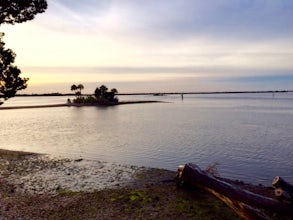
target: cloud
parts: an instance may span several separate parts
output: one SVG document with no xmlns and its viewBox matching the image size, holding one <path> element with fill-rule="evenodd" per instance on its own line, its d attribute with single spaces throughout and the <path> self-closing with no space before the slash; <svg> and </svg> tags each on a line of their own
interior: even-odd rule
<svg viewBox="0 0 293 220">
<path fill-rule="evenodd" d="M 232 39 L 241 41 L 243 39 L 272 39 L 277 37 L 282 38 L 291 37 L 293 30 L 293 2 L 290 0 L 237 0 L 229 1 L 209 0 L 205 1 L 197 0 L 161 0 L 137 1 L 131 0 L 119 1 L 115 0 L 99 1 L 88 0 L 82 1 L 76 1 L 50 0 L 49 7 L 50 13 L 54 14 L 55 19 L 66 22 L 72 28 L 76 28 L 76 31 L 80 30 L 91 32 L 108 31 L 109 33 L 130 34 L 138 34 L 149 37 L 170 40 L 179 38 L 206 37 L 213 39 L 220 38 Z"/>
<path fill-rule="evenodd" d="M 17 64 L 30 74 L 31 81 L 51 80 L 55 82 L 63 79 L 68 81 L 68 77 L 71 73 L 74 80 L 83 79 L 88 82 L 100 77 L 104 80 L 108 76 L 110 81 L 116 80 L 120 77 L 131 80 L 164 79 L 180 79 L 186 83 L 190 77 L 195 81 L 200 77 L 206 78 L 251 77 L 249 76 L 293 75 L 293 1 L 289 0 L 192 0 L 149 0 L 145 1 L 131 0 L 48 0 L 48 10 L 43 14 L 37 16 L 33 21 L 13 26 L 3 26 L 3 31 L 8 34 L 4 38 L 8 48 L 12 48 L 17 54 Z"/>
</svg>

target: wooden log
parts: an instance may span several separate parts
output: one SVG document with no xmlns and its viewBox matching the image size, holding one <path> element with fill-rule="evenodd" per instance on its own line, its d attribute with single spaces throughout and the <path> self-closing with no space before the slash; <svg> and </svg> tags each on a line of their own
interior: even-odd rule
<svg viewBox="0 0 293 220">
<path fill-rule="evenodd" d="M 181 186 L 182 184 L 182 180 L 181 176 L 182 178 L 182 173 L 185 166 L 183 165 L 179 165 L 178 170 L 177 168 L 177 173 L 175 177 L 175 181 L 177 186 Z"/>
<path fill-rule="evenodd" d="M 281 188 L 276 188 L 274 191 L 276 197 L 281 199 L 282 200 L 289 201 L 287 202 L 292 202 L 293 200 L 292 196 L 287 192 L 285 191 Z"/>
<path fill-rule="evenodd" d="M 245 220 L 269 220 L 270 218 L 262 212 L 259 210 L 241 202 L 236 201 L 229 198 L 213 190 L 206 187 L 203 187 L 203 189 L 212 194 L 218 198 L 222 201 L 229 207 L 237 214 L 242 218 Z"/>
<path fill-rule="evenodd" d="M 181 180 L 195 186 L 200 187 L 206 189 L 210 192 L 215 192 L 214 195 L 218 194 L 227 198 L 233 202 L 238 202 L 254 207 L 261 209 L 267 210 L 278 213 L 282 213 L 293 217 L 293 209 L 292 205 L 282 203 L 279 201 L 266 197 L 241 189 L 235 186 L 223 181 L 218 179 L 206 172 L 202 170 L 195 164 L 190 163 L 186 164 L 182 172 Z"/>
<path fill-rule="evenodd" d="M 273 181 L 272 184 L 275 188 L 275 195 L 279 198 L 281 198 L 292 202 L 293 200 L 293 185 L 290 184 L 280 177 L 278 176 L 276 176 Z"/>
</svg>

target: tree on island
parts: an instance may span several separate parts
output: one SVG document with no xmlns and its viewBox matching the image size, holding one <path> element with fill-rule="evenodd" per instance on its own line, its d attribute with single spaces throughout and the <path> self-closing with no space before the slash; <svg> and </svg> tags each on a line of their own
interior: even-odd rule
<svg viewBox="0 0 293 220">
<path fill-rule="evenodd" d="M 74 83 L 71 87 L 71 91 L 75 92 L 75 95 L 78 97 L 80 97 L 82 93 L 81 94 L 81 90 L 85 89 L 84 88 L 83 84 L 79 84 L 77 87 Z"/>
<path fill-rule="evenodd" d="M 118 99 L 114 96 L 118 93 L 118 90 L 115 88 L 111 89 L 110 93 L 109 91 L 108 93 L 108 88 L 104 85 L 101 86 L 96 88 L 94 92 L 94 96 L 90 95 L 91 96 L 81 96 L 81 90 L 85 87 L 81 84 L 77 86 L 76 85 L 72 85 L 71 88 L 72 91 L 78 91 L 75 93 L 77 96 L 73 101 L 73 103 L 77 104 L 96 105 L 114 105 L 118 103 Z M 68 103 L 71 103 L 70 99 L 69 101 L 68 99 Z"/>
<path fill-rule="evenodd" d="M 77 89 L 77 87 L 74 83 L 71 87 L 71 92 L 72 90 L 75 94 L 77 92 L 75 92 Z"/>
<path fill-rule="evenodd" d="M 0 105 L 3 104 L 3 101 L 15 96 L 16 92 L 20 90 L 25 89 L 27 85 L 28 78 L 20 78 L 21 71 L 18 67 L 13 65 L 16 55 L 11 49 L 5 49 L 4 47 L 5 43 L 1 40 L 5 34 L 0 32 Z M 26 21 L 31 20 L 39 13 L 43 13 L 47 8 L 47 4 L 46 0 L 0 0 L 0 26 L 5 23 L 10 24 L 21 23 Z"/>
<path fill-rule="evenodd" d="M 108 90 L 108 89 L 105 85 L 101 85 L 100 87 L 101 95 L 103 96 Z"/>
<path fill-rule="evenodd" d="M 115 94 L 119 93 L 117 92 L 119 91 L 115 88 L 111 89 L 111 92 Z"/>
<path fill-rule="evenodd" d="M 85 89 L 84 88 L 83 84 L 79 84 L 77 87 L 77 89 L 80 91 L 77 92 L 80 97 L 82 93 L 81 94 L 81 90 Z"/>
<path fill-rule="evenodd" d="M 104 85 L 101 86 L 96 88 L 95 91 L 95 96 L 97 100 L 100 104 L 107 104 L 107 103 L 112 104 L 116 104 L 118 103 L 118 99 L 114 97 L 118 92 L 119 91 L 115 88 L 111 89 L 110 93 L 109 91 L 108 93 L 108 88 Z"/>
</svg>

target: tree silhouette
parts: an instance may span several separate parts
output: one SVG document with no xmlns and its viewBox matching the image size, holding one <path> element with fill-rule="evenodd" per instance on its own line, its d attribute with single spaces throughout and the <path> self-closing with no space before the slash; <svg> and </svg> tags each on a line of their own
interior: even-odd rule
<svg viewBox="0 0 293 220">
<path fill-rule="evenodd" d="M 17 67 L 13 65 L 15 58 L 16 54 L 12 50 L 4 48 L 5 43 L 1 40 L 5 33 L 0 33 L 0 105 L 3 104 L 3 100 L 6 100 L 11 97 L 15 96 L 16 92 L 20 90 L 25 89 L 27 85 L 28 78 L 20 78 L 21 71 Z M 47 4 L 46 0 L 0 0 L 0 26 L 5 23 L 11 24 L 20 23 L 30 20 L 34 18 L 36 14 L 44 12 L 47 8 Z"/>
<path fill-rule="evenodd" d="M 119 93 L 117 92 L 119 91 L 115 88 L 111 89 L 110 93 L 109 91 L 108 93 L 108 89 L 105 85 L 101 85 L 101 86 L 96 88 L 94 92 L 94 94 L 96 98 L 98 104 L 109 105 L 117 104 L 119 99 L 115 98 L 115 94 Z"/>
<path fill-rule="evenodd" d="M 99 87 L 97 87 L 94 92 L 94 94 L 97 99 L 101 97 L 101 91 Z"/>
<path fill-rule="evenodd" d="M 34 19 L 35 15 L 39 13 L 43 13 L 47 8 L 47 4 L 46 0 L 1 0 L 0 3 L 0 25 L 4 23 L 14 24 L 17 23 L 21 23 L 30 20 Z"/>
<path fill-rule="evenodd" d="M 111 89 L 111 92 L 115 94 L 119 93 L 117 92 L 119 91 L 115 88 Z"/>
<path fill-rule="evenodd" d="M 75 93 L 76 90 L 78 89 L 76 85 L 74 83 L 71 87 L 71 91 L 73 91 Z"/>
<path fill-rule="evenodd" d="M 108 89 L 105 85 L 101 85 L 100 87 L 101 95 L 103 96 L 108 90 Z"/>
<path fill-rule="evenodd" d="M 79 84 L 77 87 L 77 89 L 79 90 L 80 96 L 81 94 L 81 90 L 85 89 L 84 88 L 83 84 Z"/>
<path fill-rule="evenodd" d="M 3 100 L 7 100 L 9 98 L 14 97 L 17 91 L 24 89 L 28 86 L 27 85 L 28 78 L 22 78 L 19 76 L 22 72 L 17 68 L 18 67 L 13 65 L 15 58 L 15 54 L 12 50 L 4 48 L 4 43 L 2 40 L 3 34 L 0 33 L 0 105 L 3 104 Z"/>
</svg>

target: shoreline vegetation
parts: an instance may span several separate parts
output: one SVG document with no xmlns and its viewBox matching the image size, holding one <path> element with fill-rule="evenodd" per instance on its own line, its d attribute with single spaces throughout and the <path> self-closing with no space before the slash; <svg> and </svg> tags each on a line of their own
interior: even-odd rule
<svg viewBox="0 0 293 220">
<path fill-rule="evenodd" d="M 199 188 L 183 187 L 177 187 L 174 178 L 177 172 L 162 169 L 113 164 L 105 162 L 84 160 L 80 158 L 75 160 L 58 158 L 51 158 L 47 155 L 5 150 L 0 150 L 0 219 L 7 219 L 228 219 L 240 219 L 237 215 L 222 202 Z M 272 188 L 261 186 L 256 186 L 239 181 L 225 180 L 239 187 L 259 194 L 273 197 Z M 274 216 L 270 219 L 279 219 L 280 216 Z"/>
</svg>

